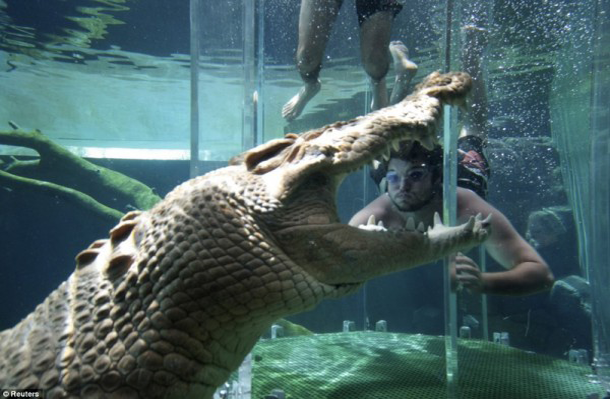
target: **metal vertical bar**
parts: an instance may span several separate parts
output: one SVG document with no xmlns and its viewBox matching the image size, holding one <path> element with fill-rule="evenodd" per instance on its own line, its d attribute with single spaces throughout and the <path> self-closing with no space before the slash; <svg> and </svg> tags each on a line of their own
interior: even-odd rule
<svg viewBox="0 0 610 399">
<path fill-rule="evenodd" d="M 256 0 L 243 0 L 243 73 L 244 89 L 242 133 L 242 151 L 252 148 L 255 144 L 256 136 L 258 95 L 256 88 L 256 72 L 257 68 L 256 59 L 256 42 L 257 38 L 256 31 Z"/>
<path fill-rule="evenodd" d="M 591 254 L 586 268 L 592 292 L 591 299 L 594 360 L 593 364 L 597 377 L 597 381 L 610 395 L 610 309 L 608 305 L 608 287 L 610 287 L 610 271 L 608 267 L 610 234 L 610 184 L 607 173 L 610 169 L 610 117 L 608 110 L 610 99 L 610 67 L 607 60 L 610 55 L 610 21 L 608 17 L 610 10 L 610 0 L 597 0 L 596 5 L 593 49 L 594 55 L 592 72 L 593 78 L 590 119 L 591 123 L 590 137 L 591 159 L 589 164 L 590 170 L 590 189 L 588 242 L 587 252 Z"/>
<path fill-rule="evenodd" d="M 444 287 L 445 319 L 445 343 L 447 388 L 448 398 L 458 398 L 457 328 L 457 300 L 456 295 L 451 286 L 451 272 L 455 265 L 455 253 L 445 259 Z M 456 195 L 457 171 L 457 156 L 456 158 L 457 135 L 453 134 L 456 129 L 456 119 L 449 106 L 445 106 L 444 112 L 443 169 L 443 218 L 445 225 L 456 225 L 457 202 Z"/>
<path fill-rule="evenodd" d="M 370 191 L 371 181 L 369 168 L 372 166 L 366 166 L 362 171 L 362 204 L 359 204 L 358 208 L 361 209 L 372 201 L 376 197 L 370 195 Z M 362 329 L 366 330 L 368 326 L 369 322 L 368 303 L 368 288 L 369 284 L 365 282 L 361 290 L 362 296 L 362 325 L 365 327 Z M 364 96 L 368 98 L 368 95 Z"/>
<path fill-rule="evenodd" d="M 493 26 L 493 13 L 494 1 L 484 0 L 474 0 L 476 1 L 461 2 L 461 6 L 462 14 L 460 19 L 460 26 L 464 26 L 464 24 L 474 24 L 479 27 L 484 28 Z M 482 339 L 489 341 L 488 311 L 488 298 L 486 294 L 481 294 L 481 309 Z M 486 251 L 484 247 L 480 245 L 479 250 L 478 262 L 481 272 L 486 273 Z M 482 76 L 485 80 L 486 68 L 482 68 Z M 462 51 L 464 46 L 469 45 L 468 43 L 461 43 Z M 489 114 L 489 109 L 486 113 Z"/>
<path fill-rule="evenodd" d="M 447 398 L 453 399 L 459 396 L 458 388 L 457 317 L 457 300 L 456 295 L 451 286 L 451 271 L 455 263 L 455 253 L 445 259 L 444 287 L 445 319 L 445 348 L 446 362 Z M 455 118 L 449 106 L 444 106 L 443 151 L 443 220 L 446 225 L 456 225 L 456 207 L 457 159 L 456 157 L 457 135 L 453 134 L 456 129 Z M 453 16 L 453 0 L 446 0 L 446 11 L 444 69 L 446 73 L 451 70 L 451 63 Z"/>
<path fill-rule="evenodd" d="M 446 5 L 446 12 L 445 41 L 444 64 L 444 69 L 445 73 L 449 72 L 451 68 L 451 46 L 452 36 L 453 14 L 453 0 L 447 0 Z"/>
<path fill-rule="evenodd" d="M 242 152 L 255 146 L 257 138 L 258 118 L 259 94 L 257 88 L 257 69 L 259 66 L 257 63 L 257 42 L 260 38 L 257 34 L 257 0 L 243 0 L 242 18 L 243 34 L 243 96 L 242 123 Z M 252 354 L 250 353 L 244 360 L 239 369 L 239 384 L 241 391 L 238 397 L 240 399 L 250 399 L 253 376 L 252 373 Z M 258 43 L 258 48 L 262 48 L 262 43 Z M 258 11 L 262 14 L 262 9 Z"/>
<path fill-rule="evenodd" d="M 190 97 L 191 95 L 190 108 L 190 178 L 200 175 L 199 164 L 199 71 L 200 47 L 200 9 L 201 5 L 200 0 L 190 0 L 190 50 L 191 54 L 190 73 Z"/>
<path fill-rule="evenodd" d="M 489 334 L 488 313 L 488 309 L 487 294 L 481 294 L 481 304 L 482 326 L 482 339 L 489 342 Z M 485 247 L 481 245 L 479 248 L 479 256 L 478 260 L 480 269 L 482 273 L 487 273 L 486 262 L 486 251 Z"/>
<path fill-rule="evenodd" d="M 256 100 L 254 105 L 255 119 L 255 128 L 254 135 L 255 145 L 261 144 L 264 140 L 264 101 L 262 101 L 264 94 L 264 80 L 265 76 L 264 72 L 265 60 L 265 50 L 264 46 L 265 40 L 265 0 L 258 0 L 257 15 L 257 63 L 256 86 Z"/>
</svg>

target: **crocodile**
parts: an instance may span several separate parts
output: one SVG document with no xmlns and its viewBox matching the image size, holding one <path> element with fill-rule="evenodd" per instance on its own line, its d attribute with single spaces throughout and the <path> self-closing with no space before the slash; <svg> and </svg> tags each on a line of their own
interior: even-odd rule
<svg viewBox="0 0 610 399">
<path fill-rule="evenodd" d="M 181 184 L 150 210 L 128 212 L 105 239 L 96 241 L 77 255 L 73 274 L 16 326 L 0 333 L 0 388 L 43 389 L 47 398 L 212 398 L 216 389 L 236 370 L 260 337 L 279 318 L 314 308 L 322 299 L 340 297 L 354 292 L 370 278 L 432 262 L 453 252 L 481 244 L 489 234 L 489 220 L 476 216 L 461 226 L 447 227 L 438 220 L 426 231 L 408 225 L 399 230 L 387 230 L 376 225 L 355 227 L 340 223 L 335 202 L 337 188 L 346 175 L 389 155 L 389 151 L 402 140 L 416 140 L 429 148 L 437 142 L 436 129 L 444 104 L 463 105 L 472 81 L 467 74 L 459 72 L 445 74 L 433 73 L 420 84 L 414 93 L 398 104 L 345 122 L 339 122 L 300 134 L 289 134 L 251 149 L 232 159 L 227 166 Z"/>
</svg>

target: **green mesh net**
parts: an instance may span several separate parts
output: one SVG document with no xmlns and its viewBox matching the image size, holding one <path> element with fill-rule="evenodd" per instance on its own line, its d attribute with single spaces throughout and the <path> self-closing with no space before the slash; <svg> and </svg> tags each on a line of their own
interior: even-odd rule
<svg viewBox="0 0 610 399">
<path fill-rule="evenodd" d="M 290 399 L 391 399 L 433 399 L 446 398 L 446 385 L 444 351 L 444 337 L 388 333 L 364 332 L 352 332 L 285 338 L 262 341 L 254 348 L 252 398 L 263 398 L 274 389 L 282 389 Z M 459 368 L 459 397 L 466 399 L 554 399 L 561 398 L 570 399 L 587 398 L 588 394 L 601 392 L 600 387 L 588 382 L 587 374 L 591 373 L 590 368 L 547 356 L 534 354 L 502 345 L 474 340 L 460 340 L 458 352 Z"/>
</svg>

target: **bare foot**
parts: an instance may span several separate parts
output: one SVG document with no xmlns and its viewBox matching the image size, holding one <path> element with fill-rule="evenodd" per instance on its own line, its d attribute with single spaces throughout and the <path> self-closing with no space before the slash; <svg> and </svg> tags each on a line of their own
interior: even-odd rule
<svg viewBox="0 0 610 399">
<path fill-rule="evenodd" d="M 320 91 L 321 85 L 320 81 L 318 79 L 313 83 L 307 83 L 300 89 L 298 93 L 289 100 L 283 107 L 282 111 L 282 115 L 287 121 L 291 121 L 297 118 L 302 112 L 306 104 Z"/>
<path fill-rule="evenodd" d="M 390 104 L 394 104 L 402 100 L 408 93 L 408 87 L 410 82 L 417 72 L 418 66 L 413 62 L 408 59 L 408 48 L 400 41 L 392 41 L 389 46 L 389 49 L 394 62 L 395 74 L 395 80 L 390 100 Z"/>
</svg>

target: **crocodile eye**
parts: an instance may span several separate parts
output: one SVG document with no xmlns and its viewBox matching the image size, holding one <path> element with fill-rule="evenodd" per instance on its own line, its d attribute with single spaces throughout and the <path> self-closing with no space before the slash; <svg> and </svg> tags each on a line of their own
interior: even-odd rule
<svg viewBox="0 0 610 399">
<path fill-rule="evenodd" d="M 136 226 L 135 229 L 134 236 L 135 244 L 138 248 L 140 246 L 145 236 L 145 234 L 144 229 L 139 226 Z"/>
</svg>

